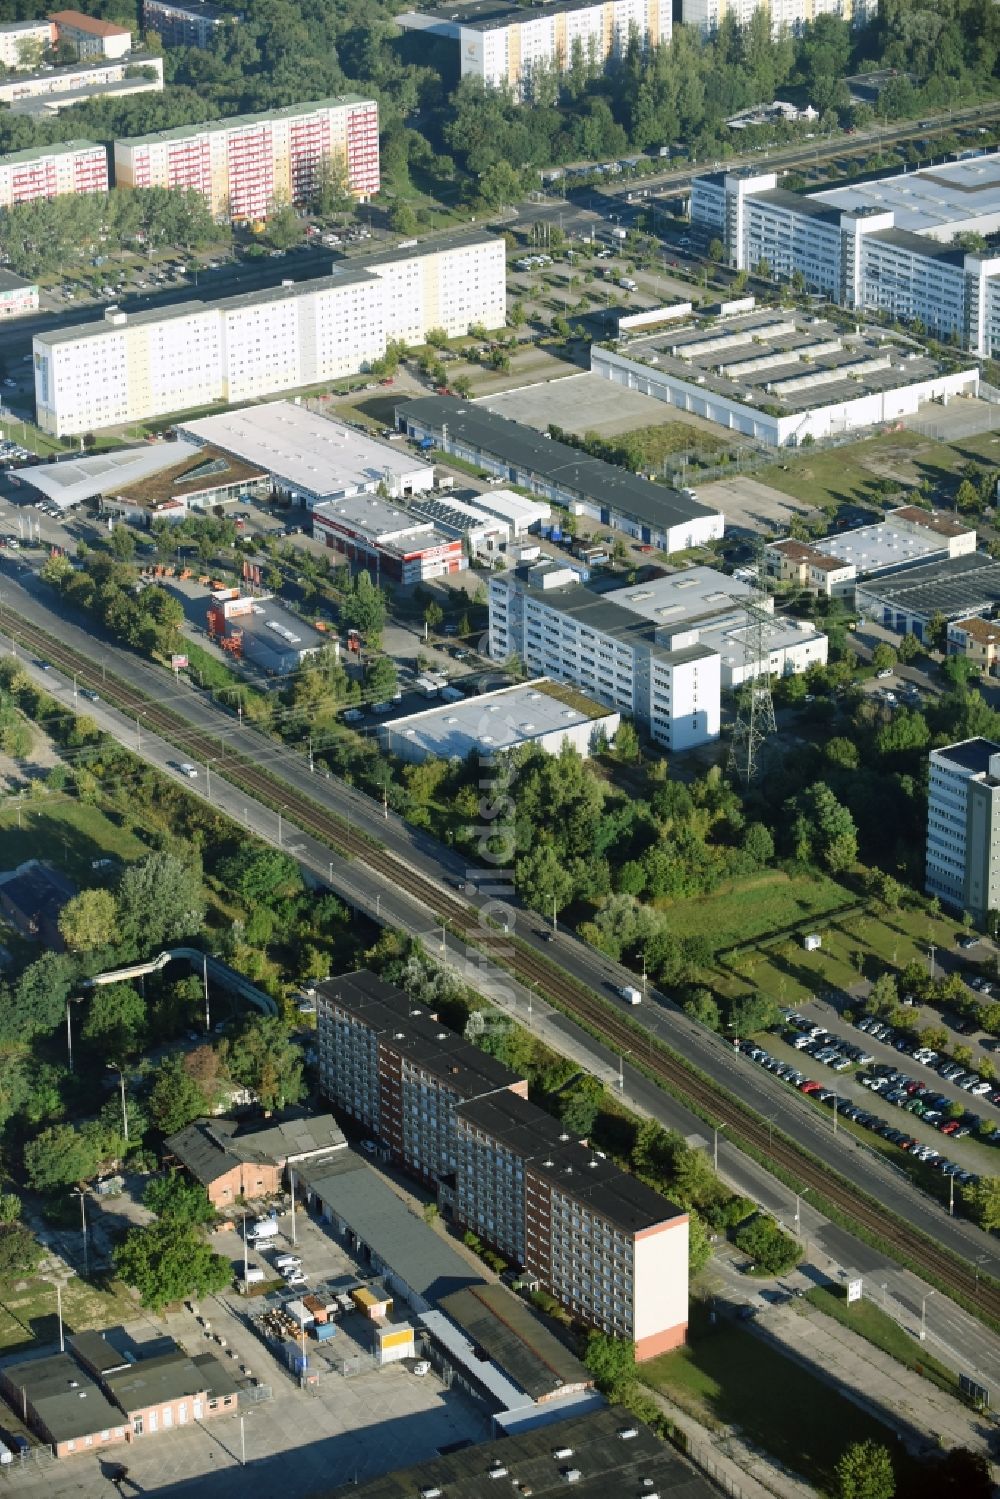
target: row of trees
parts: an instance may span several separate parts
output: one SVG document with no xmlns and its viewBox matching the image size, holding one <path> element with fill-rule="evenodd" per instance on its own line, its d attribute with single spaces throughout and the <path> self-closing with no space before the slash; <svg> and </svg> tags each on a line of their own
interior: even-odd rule
<svg viewBox="0 0 1000 1499">
<path fill-rule="evenodd" d="M 134 190 L 86 194 L 71 194 L 14 205 L 0 212 L 0 258 L 14 271 L 29 278 L 56 272 L 69 277 L 74 267 L 106 253 L 109 246 L 115 249 L 150 250 L 165 246 L 195 249 L 216 242 L 221 235 L 204 197 L 192 189 L 139 188 Z"/>
<path fill-rule="evenodd" d="M 182 645 L 181 626 L 184 619 L 183 605 L 177 597 L 158 585 L 142 587 L 137 570 L 131 563 L 119 561 L 107 551 L 93 551 L 86 554 L 77 567 L 64 555 L 56 554 L 48 559 L 41 570 L 42 579 L 57 588 L 67 603 L 93 616 L 116 637 L 151 656 L 167 657 Z M 127 544 L 132 542 L 130 532 L 119 527 L 112 537 L 122 533 Z"/>
</svg>

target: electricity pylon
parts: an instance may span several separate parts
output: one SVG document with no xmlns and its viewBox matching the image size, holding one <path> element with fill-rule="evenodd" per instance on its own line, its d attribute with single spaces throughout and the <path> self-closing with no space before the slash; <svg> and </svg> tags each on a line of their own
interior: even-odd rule
<svg viewBox="0 0 1000 1499">
<path fill-rule="evenodd" d="M 776 731 L 776 726 L 768 666 L 769 654 L 767 647 L 768 626 L 772 617 L 765 603 L 767 597 L 764 542 L 761 537 L 755 543 L 753 591 L 741 602 L 747 623 L 744 633 L 744 662 L 746 673 L 740 690 L 727 767 L 730 774 L 739 776 L 746 784 L 753 780 L 759 768 L 759 752 L 767 736 Z"/>
</svg>

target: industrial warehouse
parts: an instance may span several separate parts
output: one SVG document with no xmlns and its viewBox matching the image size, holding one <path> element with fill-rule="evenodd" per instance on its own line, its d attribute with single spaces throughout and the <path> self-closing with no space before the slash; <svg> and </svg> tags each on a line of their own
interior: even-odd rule
<svg viewBox="0 0 1000 1499">
<path fill-rule="evenodd" d="M 403 403 L 396 407 L 396 425 L 413 439 L 456 456 L 560 506 L 669 553 L 723 537 L 724 516 L 699 503 L 693 493 L 666 488 L 542 435 L 538 431 L 493 413 L 484 406 L 437 395 Z"/>
</svg>

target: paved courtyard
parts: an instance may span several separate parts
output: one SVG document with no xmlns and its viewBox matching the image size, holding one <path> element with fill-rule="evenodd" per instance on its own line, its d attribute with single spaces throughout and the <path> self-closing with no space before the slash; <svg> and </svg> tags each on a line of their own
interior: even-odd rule
<svg viewBox="0 0 1000 1499">
<path fill-rule="evenodd" d="M 526 386 L 485 398 L 483 404 L 496 413 L 542 430 L 551 423 L 579 435 L 591 431 L 606 437 L 679 418 L 678 414 L 658 401 L 616 385 L 588 372 Z"/>
<path fill-rule="evenodd" d="M 738 530 L 757 532 L 786 532 L 793 514 L 808 514 L 812 508 L 799 500 L 750 477 L 737 475 L 723 480 L 718 480 L 698 485 L 698 495 L 701 502 L 719 510 L 725 515 L 727 532 Z"/>
<path fill-rule="evenodd" d="M 143 1316 L 125 1327 L 126 1342 L 142 1346 L 169 1334 L 192 1355 L 212 1351 L 248 1390 L 240 1398 L 240 1416 L 229 1416 L 134 1442 L 126 1447 L 5 1472 L 14 1491 L 57 1499 L 115 1493 L 111 1479 L 120 1462 L 130 1470 L 122 1492 L 246 1499 L 249 1494 L 298 1499 L 341 1483 L 361 1482 L 393 1468 L 424 1460 L 451 1443 L 486 1440 L 489 1423 L 483 1411 L 459 1392 L 446 1389 L 433 1374 L 415 1377 L 411 1360 L 376 1368 L 368 1352 L 367 1327 L 359 1312 L 340 1319 L 336 1336 L 321 1348 L 308 1338 L 305 1346 L 320 1380 L 315 1390 L 302 1390 L 260 1338 L 244 1323 L 243 1314 L 264 1309 L 262 1297 L 246 1301 L 229 1290 L 192 1308 L 186 1306 L 159 1319 Z M 310 1285 L 371 1273 L 356 1265 L 334 1235 L 301 1211 L 297 1216 L 295 1250 L 300 1256 Z M 288 1214 L 278 1219 L 282 1231 L 272 1247 L 249 1258 L 262 1266 L 293 1247 Z M 214 1246 L 242 1272 L 243 1247 L 236 1231 L 216 1234 Z M 256 1398 L 270 1389 L 271 1399 Z M 241 1460 L 245 1442 L 246 1471 Z"/>
</svg>

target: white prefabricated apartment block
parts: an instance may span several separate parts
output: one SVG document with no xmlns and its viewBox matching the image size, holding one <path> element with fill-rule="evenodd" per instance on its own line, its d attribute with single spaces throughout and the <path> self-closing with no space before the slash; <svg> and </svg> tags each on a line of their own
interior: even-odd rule
<svg viewBox="0 0 1000 1499">
<path fill-rule="evenodd" d="M 981 923 L 988 911 L 1000 908 L 1000 746 L 982 738 L 975 738 L 930 752 L 925 890 L 953 910 L 968 911 Z"/>
<path fill-rule="evenodd" d="M 724 20 L 731 17 L 741 29 L 748 25 L 757 10 L 766 7 L 770 12 L 772 33 L 776 38 L 784 31 L 797 33 L 823 15 L 831 15 L 854 24 L 863 24 L 877 10 L 873 0 L 682 0 L 682 18 L 685 25 L 697 27 L 705 36 L 716 32 Z"/>
<path fill-rule="evenodd" d="M 969 231 L 988 236 L 1000 229 L 1000 152 L 845 187 L 798 195 L 778 187 L 776 173 L 718 172 L 693 180 L 690 216 L 723 240 L 731 265 L 752 270 L 765 261 L 773 274 L 786 279 L 801 271 L 808 288 L 846 307 L 921 322 L 930 333 L 988 358 L 1000 347 L 1000 255 L 968 251 L 953 243 L 955 234 Z"/>
<path fill-rule="evenodd" d="M 385 353 L 388 341 L 422 342 L 428 329 L 442 327 L 452 336 L 466 331 L 473 322 L 499 327 L 505 318 L 505 267 L 503 242 L 487 234 L 474 232 L 335 265 L 329 276 L 209 302 L 193 301 L 133 314 L 109 307 L 102 322 L 60 328 L 34 337 L 36 419 L 46 432 L 70 435 L 202 407 L 250 401 L 359 372 Z"/>
<path fill-rule="evenodd" d="M 651 46 L 669 42 L 672 29 L 672 7 L 668 0 L 556 0 L 527 8 L 510 4 L 508 0 L 469 0 L 465 3 L 400 14 L 394 19 L 403 29 L 447 39 L 458 47 L 461 76 L 477 78 L 490 88 L 509 88 L 516 99 L 529 94 L 532 72 L 541 69 L 563 72 L 578 60 L 599 67 L 625 47 L 633 30 L 642 45 Z"/>
<path fill-rule="evenodd" d="M 720 653 L 697 642 L 673 648 L 664 642 L 662 628 L 609 595 L 602 595 L 580 584 L 572 569 L 543 564 L 490 578 L 489 647 L 492 658 L 503 661 L 513 654 L 521 658 L 530 673 L 574 684 L 584 693 L 634 721 L 657 742 L 674 753 L 690 749 L 718 738 L 720 723 Z"/>
</svg>

